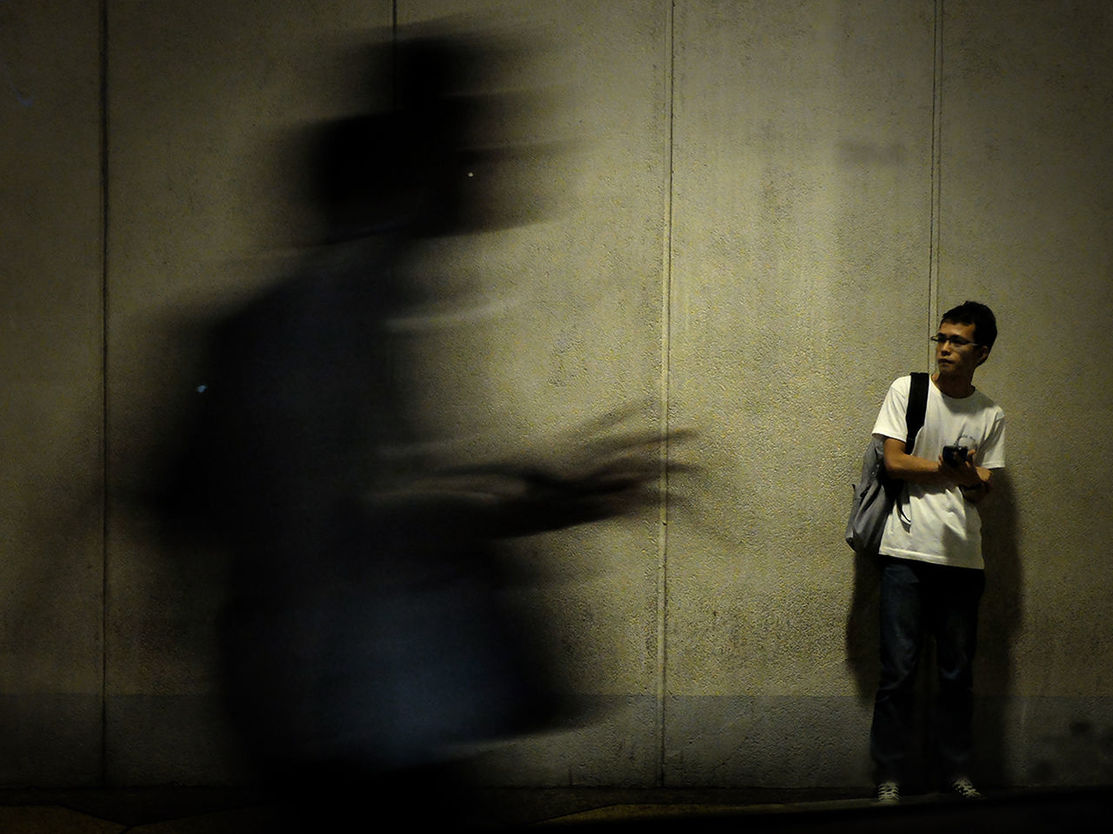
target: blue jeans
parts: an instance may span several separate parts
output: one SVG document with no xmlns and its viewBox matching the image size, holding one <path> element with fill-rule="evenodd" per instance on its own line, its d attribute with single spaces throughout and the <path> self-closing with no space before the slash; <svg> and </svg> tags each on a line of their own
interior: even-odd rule
<svg viewBox="0 0 1113 834">
<path fill-rule="evenodd" d="M 976 646 L 978 607 L 985 585 L 984 571 L 883 557 L 880 608 L 881 675 L 875 701 L 870 746 L 879 781 L 902 781 L 915 723 L 916 670 L 926 634 L 935 638 L 938 667 L 938 700 L 936 705 L 934 731 L 943 778 L 967 775 L 972 748 L 973 675 L 972 668 Z"/>
</svg>

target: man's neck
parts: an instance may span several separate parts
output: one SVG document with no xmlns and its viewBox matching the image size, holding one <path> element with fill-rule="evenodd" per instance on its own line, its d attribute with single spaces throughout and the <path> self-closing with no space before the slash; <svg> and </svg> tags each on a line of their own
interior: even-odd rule
<svg viewBox="0 0 1113 834">
<path fill-rule="evenodd" d="M 974 393 L 975 387 L 972 382 L 972 376 L 968 377 L 964 376 L 958 377 L 936 373 L 932 375 L 932 379 L 938 389 L 944 394 L 953 398 L 964 398 Z"/>
</svg>

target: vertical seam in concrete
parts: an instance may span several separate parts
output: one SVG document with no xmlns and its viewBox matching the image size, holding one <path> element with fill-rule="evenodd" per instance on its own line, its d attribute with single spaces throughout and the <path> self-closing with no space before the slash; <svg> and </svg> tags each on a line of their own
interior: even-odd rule
<svg viewBox="0 0 1113 834">
<path fill-rule="evenodd" d="M 100 115 L 100 172 L 101 204 L 100 208 L 101 258 L 101 394 L 102 402 L 101 477 L 101 558 L 102 564 L 100 641 L 101 655 L 100 773 L 99 782 L 103 787 L 108 781 L 108 638 L 109 498 L 109 391 L 108 380 L 109 358 L 108 344 L 109 306 L 109 193 L 108 26 L 108 0 L 101 0 L 99 11 Z"/>
<path fill-rule="evenodd" d="M 929 332 L 937 326 L 939 314 L 939 254 L 941 199 L 941 149 L 942 127 L 943 71 L 943 32 L 944 0 L 935 0 L 933 27 L 933 88 L 931 154 L 931 191 L 929 261 Z M 933 346 L 929 345 L 929 368 L 934 358 Z"/>
<path fill-rule="evenodd" d="M 398 0 L 393 0 L 391 7 L 391 61 L 390 68 L 391 102 L 392 109 L 398 106 L 398 31 L 399 27 Z"/>
<path fill-rule="evenodd" d="M 664 40 L 668 52 L 665 64 L 665 178 L 662 276 L 661 359 L 661 395 L 659 420 L 661 440 L 657 584 L 657 665 L 656 700 L 658 741 L 659 745 L 656 780 L 660 787 L 665 782 L 666 684 L 667 658 L 667 583 L 670 428 L 671 328 L 673 196 L 673 177 L 675 45 L 674 22 L 676 4 L 674 0 L 667 7 Z"/>
</svg>

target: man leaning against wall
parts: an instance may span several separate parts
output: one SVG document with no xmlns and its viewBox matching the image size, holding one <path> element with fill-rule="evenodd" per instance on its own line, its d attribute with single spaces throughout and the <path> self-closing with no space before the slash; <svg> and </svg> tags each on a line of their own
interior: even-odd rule
<svg viewBox="0 0 1113 834">
<path fill-rule="evenodd" d="M 872 432 L 884 438 L 884 463 L 888 475 L 904 482 L 904 490 L 887 518 L 881 545 L 881 672 L 875 702 L 869 747 L 878 779 L 877 800 L 899 802 L 902 786 L 908 778 L 908 752 L 913 740 L 917 666 L 926 634 L 935 638 L 938 684 L 934 729 L 935 752 L 943 787 L 968 800 L 982 796 L 971 782 L 973 662 L 977 638 L 978 608 L 985 583 L 978 504 L 991 490 L 994 470 L 1004 468 L 1004 411 L 973 385 L 974 372 L 989 356 L 998 332 L 994 315 L 986 305 L 968 301 L 946 312 L 934 337 L 937 371 L 931 376 L 924 424 L 910 449 L 906 449 L 905 412 L 911 387 L 909 375 L 896 380 L 890 387 Z"/>
</svg>

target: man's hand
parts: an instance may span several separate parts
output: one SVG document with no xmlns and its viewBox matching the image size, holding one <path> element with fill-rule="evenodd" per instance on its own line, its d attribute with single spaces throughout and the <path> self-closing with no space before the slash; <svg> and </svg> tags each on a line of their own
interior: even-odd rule
<svg viewBox="0 0 1113 834">
<path fill-rule="evenodd" d="M 976 449 L 971 449 L 963 463 L 956 466 L 948 465 L 941 454 L 938 460 L 939 472 L 961 488 L 964 496 L 969 500 L 975 503 L 980 500 L 988 493 L 991 474 L 989 470 L 977 466 L 973 463 L 976 453 Z"/>
<path fill-rule="evenodd" d="M 938 459 L 939 471 L 956 484 L 962 487 L 975 487 L 980 485 L 982 481 L 978 469 L 973 463 L 973 450 L 963 462 L 954 466 L 947 463 L 941 454 Z"/>
</svg>

